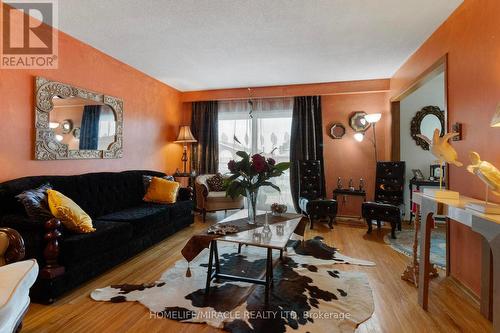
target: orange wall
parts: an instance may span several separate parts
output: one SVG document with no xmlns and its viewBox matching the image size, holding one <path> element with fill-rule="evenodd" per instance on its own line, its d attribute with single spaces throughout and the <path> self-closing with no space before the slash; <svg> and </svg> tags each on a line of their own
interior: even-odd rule
<svg viewBox="0 0 500 333">
<path fill-rule="evenodd" d="M 0 111 L 2 124 L 0 134 L 0 181 L 28 175 L 53 174 L 74 174 L 98 171 L 115 171 L 131 169 L 149 169 L 172 172 L 180 165 L 181 145 L 173 144 L 181 119 L 181 111 L 180 92 L 138 71 L 63 33 L 59 33 L 59 68 L 55 70 L 0 70 Z M 34 76 L 41 76 L 124 99 L 124 145 L 123 158 L 112 160 L 46 161 L 33 161 L 34 131 Z"/>
<path fill-rule="evenodd" d="M 354 131 L 349 127 L 349 115 L 355 111 L 364 111 L 368 113 L 383 112 L 383 117 L 377 128 L 377 140 L 379 156 L 379 160 L 390 159 L 390 129 L 389 80 L 385 79 L 374 80 L 337 82 L 314 84 L 262 87 L 252 88 L 252 96 L 256 98 L 313 95 L 322 95 L 323 132 L 326 184 L 328 197 L 332 197 L 332 192 L 336 185 L 337 177 L 341 177 L 345 188 L 348 184 L 348 180 L 352 177 L 357 187 L 360 178 L 365 179 L 369 199 L 373 198 L 375 167 L 373 147 L 368 139 L 359 144 L 353 138 Z M 191 101 L 235 99 L 248 98 L 248 89 L 221 89 L 215 90 L 187 92 L 182 94 L 182 100 L 190 102 L 183 103 L 186 114 L 190 113 Z M 346 204 L 340 203 L 340 215 L 360 215 L 360 198 L 347 197 Z M 340 140 L 333 140 L 327 134 L 327 126 L 333 122 L 342 122 L 346 128 L 346 135 Z M 371 139 L 372 133 L 370 128 L 366 136 Z"/>
<path fill-rule="evenodd" d="M 464 140 L 453 144 L 457 151 L 462 162 L 468 163 L 468 152 L 472 150 L 477 151 L 483 159 L 500 166 L 500 155 L 496 148 L 500 142 L 500 130 L 489 127 L 490 120 L 500 99 L 500 25 L 497 20 L 500 12 L 500 0 L 466 0 L 447 20 L 407 61 L 395 74 L 391 81 L 391 97 L 397 96 L 409 86 L 423 72 L 442 56 L 448 53 L 448 111 L 449 123 L 462 122 L 464 130 Z M 451 227 L 451 274 L 479 294 L 480 286 L 480 260 L 477 260 L 481 245 L 481 237 L 467 228 L 452 222 Z M 465 167 L 459 168 L 450 166 L 450 188 L 468 196 L 484 200 L 484 185 L 477 177 L 467 172 Z M 499 199 L 491 194 L 490 198 Z"/>
<path fill-rule="evenodd" d="M 391 120 L 390 116 L 389 93 L 372 93 L 326 96 L 322 96 L 322 109 L 325 175 L 328 198 L 332 196 L 332 192 L 336 185 L 338 176 L 342 178 L 343 187 L 347 187 L 349 178 L 353 178 L 355 188 L 359 185 L 359 179 L 364 178 L 369 201 L 373 199 L 375 172 L 375 161 L 373 145 L 370 141 L 373 135 L 372 128 L 367 130 L 365 140 L 360 143 L 353 138 L 354 132 L 349 126 L 349 117 L 353 111 L 364 111 L 368 113 L 374 113 L 383 112 L 383 117 L 376 126 L 378 154 L 379 160 L 390 160 L 390 126 Z M 340 196 L 338 199 L 339 205 L 339 215 L 361 215 L 361 198 L 347 196 L 345 204 Z M 346 128 L 346 135 L 341 140 L 332 140 L 327 133 L 327 129 L 332 122 L 342 122 Z"/>
</svg>

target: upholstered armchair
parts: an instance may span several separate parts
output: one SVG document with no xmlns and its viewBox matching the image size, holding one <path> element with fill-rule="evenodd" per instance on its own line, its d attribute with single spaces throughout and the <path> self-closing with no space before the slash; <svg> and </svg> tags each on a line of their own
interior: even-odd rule
<svg viewBox="0 0 500 333">
<path fill-rule="evenodd" d="M 299 177 L 299 204 L 300 210 L 309 218 L 311 230 L 313 228 L 313 224 L 315 220 L 327 219 L 329 227 L 332 229 L 336 218 L 338 208 L 337 201 L 332 199 L 328 199 L 323 196 L 324 192 L 323 187 L 324 181 L 321 176 L 321 161 L 316 160 L 297 161 L 297 169 Z"/>
<path fill-rule="evenodd" d="M 30 288 L 34 283 L 38 275 L 38 265 L 35 259 L 20 261 L 24 258 L 25 252 L 24 241 L 18 232 L 13 229 L 7 228 L 0 228 L 0 332 L 4 333 L 19 332 L 22 326 L 22 321 L 28 309 L 30 303 L 29 292 Z"/>
<path fill-rule="evenodd" d="M 196 208 L 203 214 L 203 222 L 206 222 L 206 213 L 224 210 L 241 209 L 244 207 L 244 197 L 240 196 L 234 199 L 229 196 L 226 196 L 226 191 L 210 191 L 207 182 L 208 179 L 214 176 L 214 174 L 206 174 L 195 177 L 195 186 Z"/>
<path fill-rule="evenodd" d="M 377 162 L 376 173 L 375 196 L 373 202 L 366 202 L 362 204 L 362 215 L 368 226 L 368 233 L 372 233 L 372 225 L 373 221 L 377 221 L 377 228 L 381 229 L 381 221 L 389 222 L 391 225 L 391 236 L 394 240 L 396 236 L 395 232 L 397 227 L 401 231 L 402 212 L 401 207 L 404 203 L 403 193 L 405 176 L 405 161 L 396 161 L 394 162 Z"/>
</svg>

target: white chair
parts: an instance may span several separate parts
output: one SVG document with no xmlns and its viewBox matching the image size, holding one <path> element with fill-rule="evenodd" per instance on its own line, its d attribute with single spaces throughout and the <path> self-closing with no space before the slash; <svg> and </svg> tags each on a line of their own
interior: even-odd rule
<svg viewBox="0 0 500 333">
<path fill-rule="evenodd" d="M 226 196 L 226 191 L 210 191 L 207 183 L 207 179 L 215 175 L 213 174 L 207 174 L 196 177 L 195 182 L 196 208 L 202 212 L 204 223 L 206 220 L 206 213 L 224 210 L 242 209 L 244 206 L 244 196 L 239 196 L 233 199 L 229 196 Z"/>
<path fill-rule="evenodd" d="M 38 265 L 35 259 L 22 261 L 18 261 L 24 258 L 24 242 L 18 232 L 9 228 L 0 228 L 0 333 L 6 333 L 19 332 L 22 327 L 22 321 L 28 309 L 30 303 L 29 290 L 34 283 L 38 275 Z"/>
</svg>

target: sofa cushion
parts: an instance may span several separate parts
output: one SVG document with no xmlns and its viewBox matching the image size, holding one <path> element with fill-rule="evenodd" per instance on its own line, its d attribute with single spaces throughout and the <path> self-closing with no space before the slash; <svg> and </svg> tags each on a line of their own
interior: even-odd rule
<svg viewBox="0 0 500 333">
<path fill-rule="evenodd" d="M 194 204 L 192 201 L 178 201 L 177 203 L 168 205 L 169 206 L 170 218 L 170 222 L 172 223 L 178 228 L 182 227 L 183 226 L 179 224 L 179 221 L 184 220 L 188 217 L 192 216 L 193 212 Z"/>
<path fill-rule="evenodd" d="M 61 262 L 64 265 L 70 265 L 74 263 L 85 259 L 93 255 L 98 254 L 119 246 L 129 241 L 132 237 L 132 227 L 130 224 L 107 221 L 103 221 L 95 220 L 94 225 L 95 231 L 91 233 L 78 234 L 66 232 L 61 242 L 61 252 L 60 250 Z"/>
<path fill-rule="evenodd" d="M 143 175 L 143 182 L 144 190 L 146 193 L 148 189 L 153 178 L 153 176 L 147 175 Z M 166 176 L 160 177 L 166 180 L 173 181 L 175 181 L 175 179 L 173 176 L 169 175 L 164 175 Z"/>
<path fill-rule="evenodd" d="M 30 302 L 29 293 L 30 288 L 35 281 L 38 275 L 38 265 L 35 259 L 31 259 L 14 263 L 0 267 L 0 332 L 12 332 L 17 322 L 28 307 Z"/>
<path fill-rule="evenodd" d="M 153 177 L 153 178 L 143 199 L 144 201 L 149 202 L 163 203 L 167 204 L 176 202 L 178 190 L 180 188 L 180 184 L 178 182 L 172 181 L 157 177 Z"/>
<path fill-rule="evenodd" d="M 170 223 L 169 212 L 170 207 L 178 204 L 167 205 L 151 203 L 144 203 L 144 204 L 126 209 L 99 217 L 99 221 L 111 221 L 119 223 L 126 223 L 132 225 L 133 237 L 145 235 L 152 232 L 152 230 L 159 228 L 164 224 Z"/>
<path fill-rule="evenodd" d="M 47 190 L 49 205 L 49 207 L 53 215 L 62 222 L 65 227 L 70 230 L 77 233 L 87 233 L 95 231 L 92 224 L 92 218 L 72 200 L 56 190 Z"/>
<path fill-rule="evenodd" d="M 26 211 L 26 213 L 32 220 L 44 222 L 49 219 L 53 217 L 52 213 L 50 211 L 48 204 L 47 190 L 52 189 L 51 185 L 47 183 L 37 188 L 26 190 L 16 196 L 16 197 L 23 205 Z"/>
</svg>

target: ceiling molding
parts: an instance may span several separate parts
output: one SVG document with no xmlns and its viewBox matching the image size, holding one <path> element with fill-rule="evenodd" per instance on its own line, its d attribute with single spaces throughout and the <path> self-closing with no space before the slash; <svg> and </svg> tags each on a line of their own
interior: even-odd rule
<svg viewBox="0 0 500 333">
<path fill-rule="evenodd" d="M 294 97 L 297 96 L 323 95 L 330 95 L 353 94 L 386 92 L 390 91 L 390 79 L 377 79 L 373 80 L 362 80 L 311 84 L 289 85 L 261 87 L 256 87 L 250 88 L 252 98 Z M 187 92 L 181 93 L 181 101 L 186 102 L 218 100 L 245 99 L 249 97 L 249 93 L 248 88 L 236 88 L 232 89 L 207 90 Z"/>
</svg>

